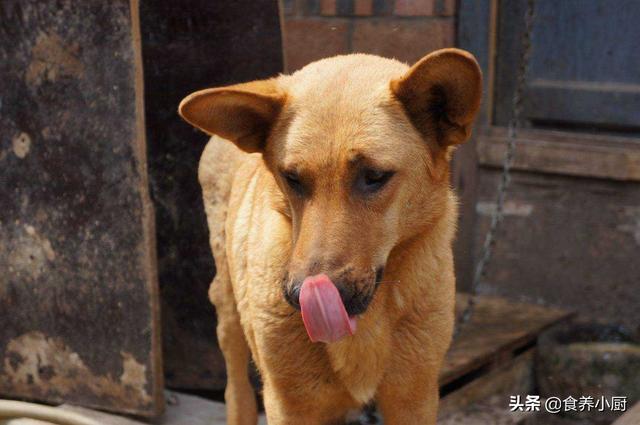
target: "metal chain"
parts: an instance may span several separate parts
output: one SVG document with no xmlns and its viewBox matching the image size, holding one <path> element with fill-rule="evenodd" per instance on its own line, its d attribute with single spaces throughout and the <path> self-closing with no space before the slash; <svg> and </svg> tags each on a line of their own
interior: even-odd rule
<svg viewBox="0 0 640 425">
<path fill-rule="evenodd" d="M 518 68 L 516 85 L 512 99 L 513 115 L 509 122 L 508 129 L 506 152 L 503 161 L 502 175 L 497 189 L 496 208 L 492 216 L 490 226 L 485 238 L 481 257 L 476 266 L 468 301 L 455 332 L 455 337 L 472 316 L 476 302 L 477 291 L 481 280 L 485 275 L 487 267 L 491 259 L 493 248 L 496 242 L 496 236 L 504 215 L 504 206 L 507 190 L 511 181 L 510 171 L 512 166 L 515 153 L 517 131 L 520 123 L 520 119 L 523 109 L 523 95 L 532 47 L 531 36 L 534 20 L 534 12 L 535 0 L 528 0 L 525 18 L 525 30 L 522 36 L 522 53 Z"/>
</svg>

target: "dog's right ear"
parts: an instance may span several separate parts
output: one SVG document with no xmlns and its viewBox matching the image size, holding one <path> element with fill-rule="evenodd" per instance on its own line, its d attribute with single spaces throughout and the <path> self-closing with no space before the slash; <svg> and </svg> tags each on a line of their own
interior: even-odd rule
<svg viewBox="0 0 640 425">
<path fill-rule="evenodd" d="M 283 107 L 286 96 L 278 90 L 276 79 L 268 79 L 230 86 L 203 90 L 195 92 L 183 99 L 179 106 L 179 113 L 183 119 L 197 128 L 211 135 L 216 135 L 229 140 L 236 144 L 242 150 L 250 153 L 262 151 L 271 128 Z"/>
<path fill-rule="evenodd" d="M 460 49 L 448 48 L 430 53 L 413 65 L 403 77 L 391 82 L 391 89 L 404 108 L 416 128 L 427 137 L 434 136 L 441 147 L 460 144 L 469 139 L 473 122 L 480 108 L 482 89 L 482 74 L 476 59 L 469 53 Z"/>
</svg>

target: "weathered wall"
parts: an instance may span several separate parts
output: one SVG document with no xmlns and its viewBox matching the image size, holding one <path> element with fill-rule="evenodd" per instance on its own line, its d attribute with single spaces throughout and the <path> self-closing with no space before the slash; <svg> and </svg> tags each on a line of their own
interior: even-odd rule
<svg viewBox="0 0 640 425">
<path fill-rule="evenodd" d="M 141 87 L 135 80 L 140 69 L 139 47 L 135 42 L 136 10 L 125 0 L 102 2 L 6 0 L 0 4 L 0 395 L 87 405 L 151 416 L 162 410 L 162 377 L 160 361 L 152 210 L 147 190 L 144 136 L 142 132 Z"/>
<path fill-rule="evenodd" d="M 393 57 L 405 62 L 412 63 L 431 51 L 441 48 L 454 46 L 455 40 L 455 22 L 456 0 L 284 0 L 284 17 L 285 55 L 288 71 L 294 71 L 315 60 L 330 56 L 355 52 L 376 54 L 388 57 Z"/>
<path fill-rule="evenodd" d="M 516 172 L 509 190 L 505 213 L 492 260 L 480 289 L 482 293 L 503 295 L 519 300 L 561 306 L 577 310 L 581 314 L 600 320 L 620 322 L 633 327 L 640 325 L 640 263 L 635 261 L 640 245 L 640 187 L 639 183 L 521 172 Z M 478 222 L 476 234 L 476 247 L 481 247 L 495 203 L 495 191 L 500 175 L 499 171 L 486 168 L 480 174 L 477 208 Z"/>
</svg>

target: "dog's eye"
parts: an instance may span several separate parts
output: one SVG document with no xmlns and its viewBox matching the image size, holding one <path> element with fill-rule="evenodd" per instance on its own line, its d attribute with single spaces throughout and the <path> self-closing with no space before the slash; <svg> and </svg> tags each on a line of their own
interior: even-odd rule
<svg viewBox="0 0 640 425">
<path fill-rule="evenodd" d="M 364 169 L 361 173 L 357 180 L 357 186 L 360 191 L 364 193 L 373 193 L 383 188 L 390 179 L 394 175 L 394 171 L 387 171 L 372 169 Z"/>
<path fill-rule="evenodd" d="M 283 178 L 286 182 L 289 187 L 295 192 L 301 196 L 304 192 L 304 187 L 298 175 L 292 172 L 283 172 L 282 175 Z"/>
</svg>

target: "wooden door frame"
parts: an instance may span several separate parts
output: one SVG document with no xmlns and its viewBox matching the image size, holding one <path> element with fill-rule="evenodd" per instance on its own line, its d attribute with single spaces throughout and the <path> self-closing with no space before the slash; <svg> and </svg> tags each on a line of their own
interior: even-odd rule
<svg viewBox="0 0 640 425">
<path fill-rule="evenodd" d="M 498 0 L 461 0 L 459 4 L 458 15 L 457 43 L 459 47 L 473 53 L 481 67 L 483 74 L 484 94 L 480 113 L 474 128 L 474 135 L 470 141 L 458 148 L 453 163 L 453 183 L 457 190 L 460 202 L 460 215 L 458 232 L 454 249 L 456 261 L 456 271 L 458 288 L 464 291 L 470 289 L 474 271 L 475 259 L 475 231 L 476 215 L 475 208 L 477 193 L 478 167 L 479 162 L 476 147 L 478 143 L 478 134 L 491 123 L 493 103 L 494 62 Z"/>
</svg>

